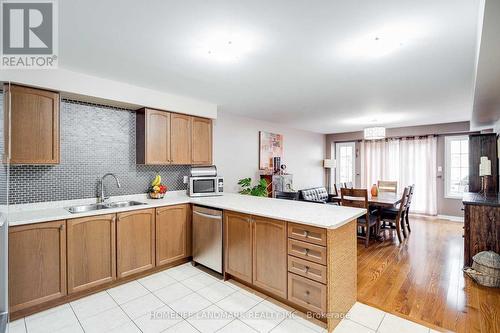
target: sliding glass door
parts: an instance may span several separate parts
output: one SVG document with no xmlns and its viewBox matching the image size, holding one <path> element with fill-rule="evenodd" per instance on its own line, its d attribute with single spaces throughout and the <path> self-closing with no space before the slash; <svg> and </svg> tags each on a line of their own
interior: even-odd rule
<svg viewBox="0 0 500 333">
<path fill-rule="evenodd" d="M 355 151 L 355 142 L 344 142 L 340 143 L 335 144 L 336 153 L 335 151 L 336 161 L 336 179 L 335 183 L 352 183 L 354 187 L 356 186 L 355 181 L 355 160 L 356 156 Z"/>
</svg>

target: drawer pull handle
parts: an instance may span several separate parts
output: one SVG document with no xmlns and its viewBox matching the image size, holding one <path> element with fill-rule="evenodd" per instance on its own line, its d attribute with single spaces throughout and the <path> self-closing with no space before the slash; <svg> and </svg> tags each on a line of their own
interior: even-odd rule
<svg viewBox="0 0 500 333">
<path fill-rule="evenodd" d="M 309 231 L 305 230 L 304 231 L 304 237 L 309 237 Z"/>
<path fill-rule="evenodd" d="M 309 266 L 305 266 L 305 273 L 308 273 L 310 268 Z"/>
<path fill-rule="evenodd" d="M 304 249 L 304 255 L 307 256 L 308 256 L 309 252 L 309 249 L 305 248 L 307 249 Z"/>
<path fill-rule="evenodd" d="M 310 291 L 308 290 L 305 292 L 306 296 L 309 296 L 310 295 Z"/>
</svg>

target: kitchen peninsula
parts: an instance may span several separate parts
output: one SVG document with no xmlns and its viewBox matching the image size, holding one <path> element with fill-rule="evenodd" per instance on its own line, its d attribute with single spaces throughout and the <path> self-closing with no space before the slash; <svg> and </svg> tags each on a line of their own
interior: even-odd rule
<svg viewBox="0 0 500 333">
<path fill-rule="evenodd" d="M 217 197 L 191 198 L 181 191 L 168 193 L 163 199 L 153 200 L 141 195 L 114 197 L 109 201 L 136 200 L 145 204 L 130 207 L 105 209 L 73 214 L 63 207 L 96 202 L 91 199 L 10 206 L 10 273 L 12 277 L 10 281 L 11 309 L 13 317 L 25 316 L 148 274 L 190 261 L 191 257 L 191 203 L 224 210 L 224 278 L 233 279 L 304 312 L 310 312 L 327 322 L 329 331 L 333 329 L 356 301 L 356 218 L 365 213 L 362 209 L 229 194 Z M 43 285 L 34 284 L 33 276 L 37 276 Z"/>
</svg>

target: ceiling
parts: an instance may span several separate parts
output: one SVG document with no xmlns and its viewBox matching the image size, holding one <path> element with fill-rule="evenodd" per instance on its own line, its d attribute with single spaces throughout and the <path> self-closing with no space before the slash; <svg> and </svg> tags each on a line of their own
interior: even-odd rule
<svg viewBox="0 0 500 333">
<path fill-rule="evenodd" d="M 60 50 L 59 65 L 65 68 L 137 85 L 187 96 L 218 104 L 219 110 L 283 124 L 296 128 L 322 133 L 355 131 L 374 124 L 392 127 L 471 120 L 475 59 L 480 0 L 328 0 L 321 1 L 291 0 L 213 1 L 187 0 L 178 1 L 152 0 L 146 2 L 134 0 L 107 1 L 97 0 L 59 1 L 60 23 Z"/>
</svg>

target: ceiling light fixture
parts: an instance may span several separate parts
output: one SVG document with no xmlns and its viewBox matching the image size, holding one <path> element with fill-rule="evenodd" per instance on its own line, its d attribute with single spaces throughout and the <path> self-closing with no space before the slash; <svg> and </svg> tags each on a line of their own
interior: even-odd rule
<svg viewBox="0 0 500 333">
<path fill-rule="evenodd" d="M 385 127 L 372 127 L 368 128 L 365 128 L 364 131 L 364 139 L 367 140 L 373 140 L 384 139 L 386 136 L 386 131 Z"/>
</svg>

